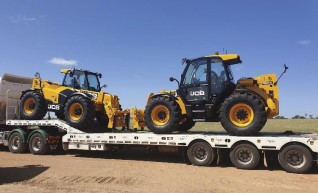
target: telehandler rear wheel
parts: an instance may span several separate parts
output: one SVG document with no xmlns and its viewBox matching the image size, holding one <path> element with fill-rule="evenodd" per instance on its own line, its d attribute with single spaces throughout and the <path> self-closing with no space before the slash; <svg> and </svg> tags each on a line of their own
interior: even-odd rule
<svg viewBox="0 0 318 193">
<path fill-rule="evenodd" d="M 225 100 L 221 107 L 220 114 L 220 121 L 225 130 L 232 135 L 241 136 L 248 136 L 257 134 L 265 125 L 267 120 L 265 108 L 261 101 L 256 97 L 251 95 L 243 94 L 234 94 Z"/>
<path fill-rule="evenodd" d="M 95 109 L 93 104 L 91 100 L 83 96 L 79 95 L 75 95 L 75 96 L 70 97 L 66 103 L 64 110 L 65 120 L 73 127 L 80 129 L 87 129 L 93 123 L 95 115 Z"/>
<path fill-rule="evenodd" d="M 181 112 L 180 108 L 176 102 L 171 99 L 167 97 L 157 97 L 159 98 L 155 98 L 151 101 L 149 103 L 146 107 L 145 112 L 145 120 L 146 124 L 149 129 L 150 130 L 155 133 L 171 133 L 171 132 L 176 130 L 180 123 L 181 113 Z"/>
<path fill-rule="evenodd" d="M 39 120 L 43 118 L 47 112 L 47 108 L 46 105 L 45 100 L 42 94 L 36 91 L 26 91 L 23 95 L 20 102 L 20 117 L 21 119 L 34 120 Z"/>
</svg>

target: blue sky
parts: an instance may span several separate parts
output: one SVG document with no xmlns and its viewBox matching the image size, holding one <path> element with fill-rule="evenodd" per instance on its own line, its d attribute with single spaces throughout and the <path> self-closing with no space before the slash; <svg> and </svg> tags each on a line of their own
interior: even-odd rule
<svg viewBox="0 0 318 193">
<path fill-rule="evenodd" d="M 226 1 L 199 0 L 195 1 L 185 0 L 170 1 L 166 0 L 125 0 L 84 1 L 80 0 L 62 1 L 28 1 L 2 0 L 0 10 L 0 74 L 5 72 L 27 76 L 33 76 L 35 72 L 40 72 L 43 79 L 61 82 L 62 76 L 58 70 L 69 66 L 58 65 L 58 63 L 75 64 L 80 68 L 103 72 L 102 82 L 108 85 L 106 91 L 118 95 L 124 108 L 135 106 L 143 108 L 149 92 L 156 92 L 162 89 L 177 89 L 176 83 L 169 82 L 169 77 L 173 76 L 179 78 L 184 67 L 181 63 L 181 58 L 193 58 L 211 54 L 218 50 L 226 49 L 229 53 L 238 53 L 244 62 L 233 69 L 236 79 L 270 73 L 280 74 L 283 69 L 283 64 L 287 64 L 291 68 L 279 83 L 280 95 L 280 105 L 281 115 L 290 117 L 296 114 L 302 115 L 306 114 L 318 116 L 317 87 L 318 79 L 317 75 L 318 69 L 317 59 L 318 53 L 318 1 L 311 0 L 267 1 L 240 0 Z"/>
</svg>

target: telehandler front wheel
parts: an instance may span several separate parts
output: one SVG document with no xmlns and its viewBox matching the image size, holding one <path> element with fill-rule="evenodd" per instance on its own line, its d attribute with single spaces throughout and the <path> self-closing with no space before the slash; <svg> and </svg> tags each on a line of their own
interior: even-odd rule
<svg viewBox="0 0 318 193">
<path fill-rule="evenodd" d="M 234 94 L 225 100 L 221 107 L 220 114 L 220 121 L 222 125 L 227 132 L 232 135 L 241 136 L 248 136 L 257 134 L 264 126 L 266 124 L 267 120 L 265 108 L 261 101 L 256 97 L 251 95 L 243 94 Z"/>
<path fill-rule="evenodd" d="M 90 99 L 80 95 L 77 95 L 70 97 L 66 103 L 64 110 L 65 120 L 73 127 L 80 129 L 87 129 L 93 123 L 95 115 L 95 110 L 94 105 Z"/>
<path fill-rule="evenodd" d="M 187 131 L 191 129 L 195 124 L 195 122 L 190 118 L 188 118 L 178 126 L 177 130 L 180 131 Z"/>
<path fill-rule="evenodd" d="M 155 98 L 151 101 L 149 103 L 146 107 L 145 112 L 145 121 L 148 128 L 150 130 L 155 133 L 171 133 L 171 132 L 176 130 L 180 123 L 181 112 L 180 108 L 176 102 L 171 99 L 167 97 L 157 97 L 159 98 Z"/>
<path fill-rule="evenodd" d="M 104 110 L 102 111 L 96 112 L 96 119 L 100 125 L 104 128 L 108 128 L 109 119 Z"/>
<path fill-rule="evenodd" d="M 55 115 L 58 119 L 63 120 L 65 119 L 64 113 L 56 112 L 55 111 Z"/>
<path fill-rule="evenodd" d="M 21 119 L 32 120 L 40 120 L 44 117 L 47 112 L 47 108 L 46 105 L 45 100 L 42 94 L 36 91 L 26 91 L 23 95 L 20 102 L 20 117 Z"/>
</svg>

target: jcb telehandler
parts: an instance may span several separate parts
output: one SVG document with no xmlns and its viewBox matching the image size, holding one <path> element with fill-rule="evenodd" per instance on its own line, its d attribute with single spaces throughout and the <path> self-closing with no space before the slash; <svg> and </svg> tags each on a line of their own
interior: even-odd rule
<svg viewBox="0 0 318 193">
<path fill-rule="evenodd" d="M 183 63 L 187 64 L 181 76 L 181 82 L 171 77 L 170 81 L 178 81 L 179 89 L 171 91 L 162 91 L 158 94 L 150 93 L 145 110 L 145 121 L 148 128 L 155 133 L 169 133 L 173 131 L 186 131 L 192 128 L 196 122 L 215 122 L 220 121 L 225 130 L 232 135 L 254 135 L 260 131 L 266 123 L 267 119 L 278 115 L 279 111 L 279 100 L 276 74 L 267 74 L 252 78 L 240 78 L 235 85 L 233 76 L 231 72 L 231 66 L 242 62 L 238 54 L 220 54 L 216 54 L 194 59 L 183 59 Z M 288 68 L 285 66 L 285 73 Z"/>
<path fill-rule="evenodd" d="M 99 80 L 103 76 L 99 73 L 96 73 L 80 69 L 62 69 L 61 72 L 65 74 L 62 85 L 41 79 L 39 74 L 37 73 L 33 79 L 32 88 L 23 92 L 20 101 L 20 115 L 21 119 L 36 120 L 41 119 L 46 115 L 47 111 L 54 111 L 57 117 L 66 121 L 72 126 L 81 129 L 88 128 L 92 123 L 95 118 L 104 126 L 109 128 L 120 127 L 128 127 L 129 121 L 129 110 L 122 111 L 119 99 L 117 96 L 101 91 L 102 87 Z"/>
</svg>

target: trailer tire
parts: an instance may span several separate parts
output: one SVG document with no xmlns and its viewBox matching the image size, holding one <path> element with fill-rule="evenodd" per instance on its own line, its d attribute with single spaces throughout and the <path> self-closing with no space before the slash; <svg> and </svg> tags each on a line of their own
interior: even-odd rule
<svg viewBox="0 0 318 193">
<path fill-rule="evenodd" d="M 10 135 L 8 142 L 8 147 L 10 151 L 10 152 L 15 153 L 22 153 L 26 152 L 28 145 L 25 143 L 23 143 L 23 138 L 22 134 L 18 132 L 14 132 L 14 133 Z"/>
<path fill-rule="evenodd" d="M 279 152 L 278 156 L 278 160 L 282 168 L 286 171 L 292 173 L 305 173 L 309 171 L 312 168 L 313 164 L 313 158 L 311 152 L 305 147 L 301 145 L 290 145 L 285 147 Z"/>
<path fill-rule="evenodd" d="M 178 127 L 180 123 L 181 114 L 181 110 L 177 103 L 175 101 L 168 97 L 160 97 L 152 99 L 146 107 L 145 112 L 145 121 L 148 128 L 153 132 L 158 134 L 169 133 L 173 132 L 173 131 L 177 130 Z"/>
<path fill-rule="evenodd" d="M 260 154 L 257 148 L 254 146 L 250 144 L 244 143 L 243 143 L 236 145 L 230 152 L 230 159 L 232 163 L 236 168 L 241 169 L 245 169 L 250 170 L 255 168 L 258 166 L 260 159 Z"/>
<path fill-rule="evenodd" d="M 45 137 L 40 133 L 35 133 L 30 137 L 29 142 L 29 149 L 32 154 L 37 155 L 43 155 L 47 153 L 49 149 L 49 146 Z"/>
<path fill-rule="evenodd" d="M 26 91 L 21 98 L 20 103 L 20 117 L 21 119 L 32 120 L 39 120 L 43 119 L 43 118 L 47 112 L 47 108 L 45 100 L 42 94 L 36 91 L 30 90 L 32 91 Z"/>
<path fill-rule="evenodd" d="M 188 159 L 193 165 L 200 166 L 207 166 L 211 164 L 215 159 L 216 157 L 216 153 L 214 149 L 206 142 L 202 141 L 198 141 L 191 144 L 190 145 L 187 150 L 187 155 Z"/>
<path fill-rule="evenodd" d="M 66 103 L 64 110 L 65 119 L 70 125 L 71 126 L 80 129 L 86 129 L 90 126 L 91 126 L 94 120 L 95 114 L 95 108 L 93 102 L 88 98 L 81 95 L 76 95 L 71 97 L 70 97 Z"/>
<path fill-rule="evenodd" d="M 244 94 L 234 94 L 225 100 L 221 107 L 220 112 L 220 121 L 222 125 L 227 132 L 232 135 L 239 136 L 248 136 L 255 135 L 263 128 L 267 121 L 266 113 L 265 108 L 263 104 L 256 96 Z"/>
</svg>

